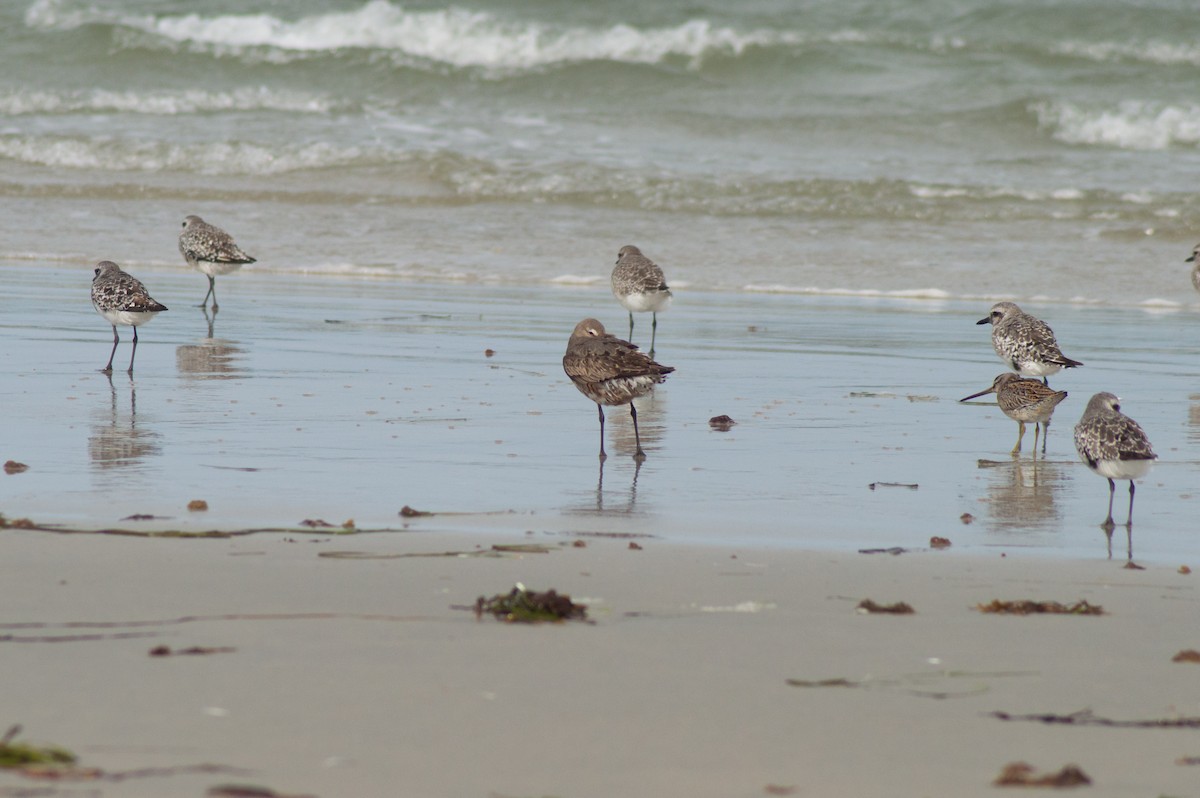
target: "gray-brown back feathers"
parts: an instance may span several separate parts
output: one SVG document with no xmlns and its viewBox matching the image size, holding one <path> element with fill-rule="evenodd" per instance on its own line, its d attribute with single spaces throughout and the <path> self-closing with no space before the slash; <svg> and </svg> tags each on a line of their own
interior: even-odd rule
<svg viewBox="0 0 1200 798">
<path fill-rule="evenodd" d="M 579 390 L 598 404 L 607 405 L 622 405 L 650 392 L 655 385 L 663 382 L 675 368 L 657 363 L 631 343 L 609 334 L 598 320 L 589 318 L 578 323 L 570 337 L 563 359 L 563 369 Z"/>
<path fill-rule="evenodd" d="M 165 306 L 150 297 L 143 283 L 124 271 L 113 261 L 101 261 L 96 265 L 91 290 L 91 300 L 97 311 L 109 318 L 109 314 L 121 313 L 152 314 L 168 310 Z"/>
<path fill-rule="evenodd" d="M 1157 459 L 1146 434 L 1137 422 L 1120 411 L 1119 398 L 1112 393 L 1102 392 L 1092 396 L 1074 432 L 1075 445 L 1082 459 L 1095 470 L 1102 461 L 1151 461 Z"/>
<path fill-rule="evenodd" d="M 231 236 L 223 230 L 206 222 L 198 215 L 190 215 L 185 218 L 179 238 L 179 249 L 190 265 L 196 266 L 198 262 L 233 264 L 247 264 L 256 262 L 256 259 L 248 255 L 238 247 Z"/>
<path fill-rule="evenodd" d="M 1061 352 L 1051 328 L 1043 321 L 1023 311 L 1014 302 L 999 302 L 992 307 L 988 317 L 980 320 L 978 324 L 992 323 L 991 337 L 995 353 L 1009 366 L 1025 375 L 1040 377 L 1055 373 L 1061 369 L 1082 366 L 1082 362 L 1067 357 Z"/>
</svg>

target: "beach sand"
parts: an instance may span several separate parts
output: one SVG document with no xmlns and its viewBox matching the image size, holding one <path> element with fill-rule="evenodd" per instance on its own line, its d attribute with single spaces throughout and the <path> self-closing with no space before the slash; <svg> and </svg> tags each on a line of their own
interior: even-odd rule
<svg viewBox="0 0 1200 798">
<path fill-rule="evenodd" d="M 1095 781 L 1088 795 L 1194 795 L 1198 769 L 1175 761 L 1200 755 L 1194 730 L 1002 721 L 988 713 L 1094 713 L 1096 718 L 1130 722 L 1199 716 L 1195 665 L 1170 661 L 1180 649 L 1197 648 L 1195 575 L 1195 486 L 1197 313 L 1054 305 L 1052 322 L 1065 352 L 1087 365 L 1050 381 L 1071 394 L 1052 422 L 1047 458 L 1009 458 L 1016 427 L 994 407 L 958 405 L 1002 369 L 978 320 L 990 303 L 757 294 L 689 294 L 659 319 L 657 359 L 678 369 L 638 410 L 648 460 L 637 467 L 626 409 L 609 410 L 608 462 L 599 464 L 595 407 L 569 384 L 558 363 L 574 322 L 593 315 L 624 336 L 625 315 L 603 286 L 446 284 L 243 273 L 219 280 L 222 308 L 211 327 L 197 308 L 205 281 L 184 269 L 134 272 L 170 310 L 141 329 L 136 376 L 101 374 L 112 332 L 86 303 L 90 268 L 41 263 L 3 265 L 4 451 L 30 470 L 0 477 L 0 512 L 43 529 L 0 529 L 5 586 L 0 628 L 7 722 L 23 724 L 25 738 L 62 744 L 107 773 L 176 768 L 129 778 L 51 786 L 59 795 L 195 795 L 219 783 L 255 783 L 289 794 L 332 796 L 986 795 L 1004 764 L 1021 759 L 1045 771 L 1076 763 Z M 1109 544 L 1100 530 L 1108 486 L 1077 461 L 1069 434 L 1088 397 L 1099 389 L 1119 393 L 1162 457 L 1137 492 L 1134 560 L 1146 569 L 1127 571 L 1124 529 Z M 477 620 L 467 607 L 518 582 L 585 600 L 594 624 L 524 627 Z M 995 598 L 1097 602 L 1106 616 L 992 617 L 972 608 Z M 914 616 L 862 616 L 854 608 L 861 599 L 912 604 Z M 233 648 L 206 656 L 148 657 L 156 645 Z M 45 785 L 0 773 L 0 796 Z M 494 545 L 540 544 L 550 551 L 486 556 Z M 787 682 L 845 678 L 853 687 L 797 687 Z M 707 419 L 724 412 L 739 422 L 727 432 L 711 430 Z M 945 552 L 927 548 L 934 534 L 954 542 Z M 898 547 L 906 554 L 859 554 L 859 549 Z M 128 363 L 128 329 L 114 364 Z M 405 505 L 434 516 L 401 517 Z"/>
<path fill-rule="evenodd" d="M 255 784 L 286 794 L 337 796 L 986 795 L 1005 764 L 1022 760 L 1045 772 L 1075 763 L 1092 781 L 1091 796 L 1195 795 L 1197 768 L 1176 761 L 1200 755 L 1195 728 L 1128 728 L 1000 720 L 991 713 L 1066 715 L 1088 709 L 1096 720 L 1151 721 L 1198 717 L 1197 665 L 1170 661 L 1179 650 L 1197 647 L 1195 577 L 1164 566 L 1130 571 L 1107 561 L 1063 562 L 1025 555 L 972 556 L 940 551 L 894 555 L 676 546 L 654 539 L 581 538 L 587 546 L 535 534 L 548 553 L 488 554 L 502 538 L 419 532 L 341 537 L 276 533 L 217 540 L 142 539 L 5 530 L 1 539 L 6 575 L 3 652 L 6 720 L 23 722 L 26 738 L 60 743 L 111 775 L 152 768 L 141 778 L 55 785 L 51 795 L 185 796 L 222 784 Z M 480 596 L 506 592 L 518 581 L 537 591 L 554 588 L 587 603 L 592 624 L 521 626 L 476 617 L 468 608 Z M 1099 603 L 1107 615 L 1000 617 L 972 609 L 994 599 Z M 860 615 L 855 605 L 864 599 L 911 604 L 914 615 Z M 232 647 L 206 656 L 150 657 L 150 648 Z M 14 775 L 0 775 L 1 796 L 36 786 Z M 832 679 L 847 679 L 851 686 L 795 686 Z M 221 765 L 217 772 L 191 772 L 198 765 Z"/>
</svg>

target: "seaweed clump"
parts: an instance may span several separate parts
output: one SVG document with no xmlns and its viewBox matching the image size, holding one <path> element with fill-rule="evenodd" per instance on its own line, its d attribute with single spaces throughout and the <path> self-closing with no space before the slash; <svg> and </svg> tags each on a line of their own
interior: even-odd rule
<svg viewBox="0 0 1200 798">
<path fill-rule="evenodd" d="M 511 591 L 488 598 L 481 596 L 475 601 L 474 610 L 478 620 L 485 614 L 491 614 L 499 620 L 511 623 L 561 622 L 568 620 L 587 620 L 586 606 L 572 602 L 569 595 L 559 593 L 553 589 L 546 591 L 531 591 L 519 582 Z"/>
<path fill-rule="evenodd" d="M 47 765 L 51 766 L 60 765 L 64 766 L 74 764 L 77 759 L 73 753 L 60 747 L 52 745 L 39 746 L 14 740 L 21 730 L 20 725 L 14 725 L 0 740 L 0 768 L 26 768 L 30 766 Z"/>
<path fill-rule="evenodd" d="M 1029 600 L 1003 601 L 996 599 L 989 603 L 977 605 L 976 609 L 981 612 L 991 614 L 1012 614 L 1019 615 L 1042 614 L 1097 615 L 1106 614 L 1101 606 L 1091 604 L 1085 600 L 1081 600 L 1073 604 L 1068 605 L 1052 601 L 1037 601 Z"/>
</svg>

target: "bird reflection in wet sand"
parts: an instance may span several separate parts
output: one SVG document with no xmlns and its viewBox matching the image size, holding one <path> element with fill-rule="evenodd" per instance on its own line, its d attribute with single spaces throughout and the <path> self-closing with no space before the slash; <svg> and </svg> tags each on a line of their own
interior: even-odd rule
<svg viewBox="0 0 1200 798">
<path fill-rule="evenodd" d="M 234 379 L 245 370 L 237 365 L 243 350 L 233 341 L 215 338 L 213 334 L 214 318 L 205 311 L 204 315 L 207 323 L 207 336 L 195 344 L 180 345 L 176 350 L 177 368 L 181 375 L 194 380 Z"/>
<path fill-rule="evenodd" d="M 1057 496 L 1064 482 L 1064 463 L 1035 458 L 1006 461 L 979 460 L 978 467 L 989 471 L 987 524 L 998 531 L 1013 532 L 1028 532 L 1053 528 L 1058 522 L 1060 512 L 1057 503 Z"/>
<path fill-rule="evenodd" d="M 110 407 L 97 413 L 99 420 L 94 425 L 88 440 L 89 456 L 94 466 L 104 470 L 118 468 L 137 467 L 145 458 L 161 454 L 160 434 L 138 425 L 136 406 L 136 386 L 132 379 L 129 380 L 129 402 L 127 414 L 111 374 L 107 375 L 110 391 Z"/>
<path fill-rule="evenodd" d="M 1042 451 L 1045 455 L 1048 427 L 1055 407 L 1068 396 L 1065 391 L 1054 391 L 1037 379 L 1023 378 L 1014 373 L 1006 372 L 997 376 L 991 387 L 958 400 L 964 402 L 991 393 L 996 394 L 998 404 L 1003 413 L 1019 425 L 1018 439 L 1011 452 L 1014 456 L 1020 452 L 1026 423 L 1034 423 L 1035 433 L 1033 452 L 1036 456 L 1039 425 L 1043 431 Z"/>
<path fill-rule="evenodd" d="M 578 323 L 571 334 L 563 361 L 564 371 L 582 393 L 597 404 L 600 427 L 600 459 L 607 457 L 604 447 L 605 405 L 612 406 L 629 405 L 633 425 L 635 446 L 635 459 L 644 459 L 646 455 L 642 447 L 638 427 L 638 415 L 633 400 L 646 395 L 676 369 L 659 364 L 632 344 L 608 333 L 597 319 L 587 318 Z"/>
<path fill-rule="evenodd" d="M 634 471 L 627 498 L 623 505 L 605 507 L 604 500 L 605 496 L 604 489 L 604 470 L 605 464 L 604 460 L 599 460 L 599 474 L 596 491 L 595 511 L 600 514 L 609 513 L 632 513 L 636 511 L 637 489 L 637 484 L 643 460 L 635 460 Z"/>
</svg>

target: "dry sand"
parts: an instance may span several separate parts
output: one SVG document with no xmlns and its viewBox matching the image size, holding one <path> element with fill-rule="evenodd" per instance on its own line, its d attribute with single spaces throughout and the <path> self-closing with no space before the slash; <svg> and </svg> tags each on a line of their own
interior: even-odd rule
<svg viewBox="0 0 1200 798">
<path fill-rule="evenodd" d="M 528 537 L 549 552 L 489 556 L 489 538 L 418 531 L 408 533 L 342 536 L 275 534 L 212 540 L 149 539 L 7 530 L 0 537 L 5 576 L 4 636 L 5 720 L 24 724 L 26 738 L 63 744 L 109 774 L 160 767 L 158 774 L 95 782 L 55 784 L 46 795 L 187 796 L 227 783 L 256 784 L 287 794 L 342 796 L 967 796 L 996 794 L 991 782 L 1009 762 L 1026 761 L 1044 771 L 1076 763 L 1093 781 L 1089 796 L 1195 795 L 1200 769 L 1176 761 L 1200 755 L 1197 729 L 1057 725 L 996 719 L 991 713 L 1093 713 L 1098 720 L 1151 721 L 1200 717 L 1200 665 L 1171 662 L 1178 650 L 1198 647 L 1196 577 L 1162 565 L 1128 571 L 1115 562 L 1055 562 L 1022 555 L 976 557 L 934 550 L 893 555 L 678 547 L 654 538 L 629 539 Z M 537 589 L 555 588 L 587 603 L 593 623 L 523 626 L 477 619 L 465 607 L 518 583 Z M 1102 604 L 1106 616 L 998 617 L 972 608 L 997 598 Z M 863 599 L 912 604 L 914 616 L 865 615 L 855 609 Z M 150 648 L 232 647 L 209 655 L 150 657 Z M 0 774 L 0 795 L 26 795 L 35 782 Z M 853 686 L 801 687 L 788 682 L 848 679 Z M 203 763 L 230 769 L 199 774 L 186 769 Z"/>
</svg>

